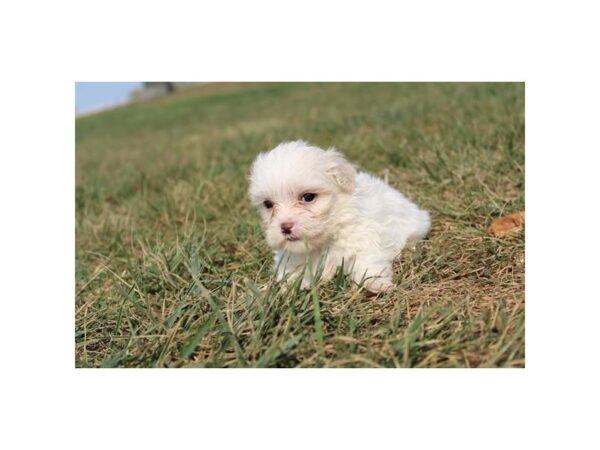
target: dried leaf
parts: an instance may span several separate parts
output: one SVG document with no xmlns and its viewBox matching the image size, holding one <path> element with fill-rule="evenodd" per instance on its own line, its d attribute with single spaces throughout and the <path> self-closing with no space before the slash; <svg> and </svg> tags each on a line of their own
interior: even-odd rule
<svg viewBox="0 0 600 450">
<path fill-rule="evenodd" d="M 497 237 L 501 237 L 506 235 L 506 234 L 518 232 L 522 230 L 524 226 L 525 220 L 525 211 L 520 211 L 520 212 L 508 215 L 500 218 L 493 222 L 487 229 L 487 233 L 493 235 Z"/>
</svg>

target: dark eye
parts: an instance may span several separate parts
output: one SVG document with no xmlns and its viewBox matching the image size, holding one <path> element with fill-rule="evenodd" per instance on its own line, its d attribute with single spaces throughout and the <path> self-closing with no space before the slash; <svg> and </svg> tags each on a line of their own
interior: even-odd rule
<svg viewBox="0 0 600 450">
<path fill-rule="evenodd" d="M 273 207 L 273 203 L 269 200 L 265 200 L 263 203 L 263 204 L 267 209 L 271 209 Z"/>
<path fill-rule="evenodd" d="M 302 200 L 306 202 L 310 202 L 314 200 L 316 198 L 317 194 L 311 193 L 306 193 L 302 195 Z"/>
</svg>

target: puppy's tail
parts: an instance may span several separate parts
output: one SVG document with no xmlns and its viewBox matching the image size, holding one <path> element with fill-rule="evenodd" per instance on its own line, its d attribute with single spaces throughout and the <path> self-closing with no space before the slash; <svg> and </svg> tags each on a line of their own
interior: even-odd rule
<svg viewBox="0 0 600 450">
<path fill-rule="evenodd" d="M 429 233 L 431 229 L 431 218 L 429 212 L 419 209 L 415 217 L 415 225 L 414 230 L 408 240 L 420 240 L 425 238 Z"/>
</svg>

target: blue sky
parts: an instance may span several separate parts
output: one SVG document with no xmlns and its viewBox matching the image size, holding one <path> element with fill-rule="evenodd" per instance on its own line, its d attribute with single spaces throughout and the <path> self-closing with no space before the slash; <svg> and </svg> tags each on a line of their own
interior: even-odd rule
<svg viewBox="0 0 600 450">
<path fill-rule="evenodd" d="M 131 92 L 135 89 L 141 87 L 142 82 L 75 82 L 75 107 L 76 113 L 80 113 L 99 108 L 110 106 L 124 101 L 128 99 Z"/>
</svg>

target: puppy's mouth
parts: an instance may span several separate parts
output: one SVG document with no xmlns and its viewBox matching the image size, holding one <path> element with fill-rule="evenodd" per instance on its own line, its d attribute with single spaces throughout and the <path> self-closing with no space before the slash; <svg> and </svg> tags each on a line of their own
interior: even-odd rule
<svg viewBox="0 0 600 450">
<path fill-rule="evenodd" d="M 295 236 L 287 235 L 285 238 L 286 241 L 291 242 L 297 241 L 301 239 L 300 238 Z"/>
</svg>

